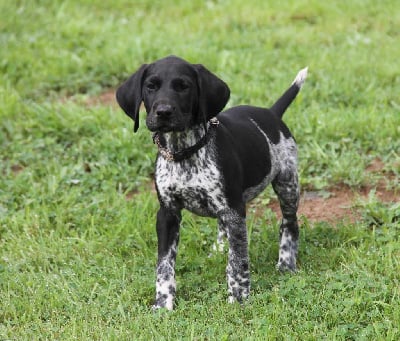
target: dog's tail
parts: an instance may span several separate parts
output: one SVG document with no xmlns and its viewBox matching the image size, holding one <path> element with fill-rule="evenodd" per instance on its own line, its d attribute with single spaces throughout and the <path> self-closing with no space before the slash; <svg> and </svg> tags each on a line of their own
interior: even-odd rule
<svg viewBox="0 0 400 341">
<path fill-rule="evenodd" d="M 304 82 L 307 76 L 308 71 L 308 67 L 306 67 L 298 72 L 298 73 L 291 86 L 286 91 L 275 103 L 270 109 L 273 113 L 280 117 L 282 117 L 284 113 L 288 107 L 296 97 Z"/>
</svg>

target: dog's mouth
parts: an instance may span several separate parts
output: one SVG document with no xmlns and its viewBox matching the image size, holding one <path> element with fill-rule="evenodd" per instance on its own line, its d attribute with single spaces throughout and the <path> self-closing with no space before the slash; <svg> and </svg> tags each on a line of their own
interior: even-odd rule
<svg viewBox="0 0 400 341">
<path fill-rule="evenodd" d="M 185 130 L 185 128 L 181 126 L 173 126 L 166 124 L 162 124 L 152 125 L 147 124 L 149 131 L 154 132 L 166 133 L 171 132 L 181 132 Z"/>
<path fill-rule="evenodd" d="M 174 129 L 172 127 L 168 126 L 158 126 L 157 128 L 153 129 L 149 129 L 150 131 L 155 132 L 160 132 L 165 133 L 174 131 Z"/>
<path fill-rule="evenodd" d="M 164 133 L 171 132 L 177 132 L 184 131 L 186 126 L 182 123 L 178 122 L 171 122 L 171 120 L 155 119 L 149 119 L 149 117 L 146 121 L 147 128 L 152 132 L 160 132 Z"/>
</svg>

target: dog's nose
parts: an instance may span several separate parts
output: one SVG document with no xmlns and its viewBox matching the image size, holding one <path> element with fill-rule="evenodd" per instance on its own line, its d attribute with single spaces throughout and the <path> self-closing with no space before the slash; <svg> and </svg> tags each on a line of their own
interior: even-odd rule
<svg viewBox="0 0 400 341">
<path fill-rule="evenodd" d="M 168 104 L 158 104 L 155 111 L 157 116 L 165 118 L 169 117 L 173 113 L 174 109 L 172 105 Z"/>
</svg>

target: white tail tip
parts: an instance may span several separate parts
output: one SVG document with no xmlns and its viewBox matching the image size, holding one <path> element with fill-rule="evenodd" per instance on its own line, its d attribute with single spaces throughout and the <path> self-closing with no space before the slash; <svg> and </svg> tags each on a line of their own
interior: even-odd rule
<svg viewBox="0 0 400 341">
<path fill-rule="evenodd" d="M 308 67 L 306 67 L 304 68 L 298 72 L 298 73 L 292 84 L 296 84 L 299 88 L 301 88 L 307 77 L 308 71 Z"/>
</svg>

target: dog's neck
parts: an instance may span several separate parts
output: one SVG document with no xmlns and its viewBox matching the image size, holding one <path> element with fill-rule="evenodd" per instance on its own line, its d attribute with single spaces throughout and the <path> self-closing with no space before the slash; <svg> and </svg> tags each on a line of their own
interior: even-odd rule
<svg viewBox="0 0 400 341">
<path fill-rule="evenodd" d="M 184 131 L 180 132 L 154 133 L 153 139 L 159 149 L 159 154 L 169 161 L 181 161 L 190 157 L 199 150 L 206 145 L 213 134 L 215 129 L 219 124 L 218 120 L 215 118 L 207 122 L 206 126 L 202 125 L 196 125 Z"/>
<path fill-rule="evenodd" d="M 172 152 L 178 152 L 188 148 L 195 145 L 201 140 L 201 138 L 205 136 L 206 132 L 204 125 L 197 125 L 181 132 L 173 132 L 163 133 L 160 137 L 164 139 L 165 143 L 165 147 Z"/>
</svg>

